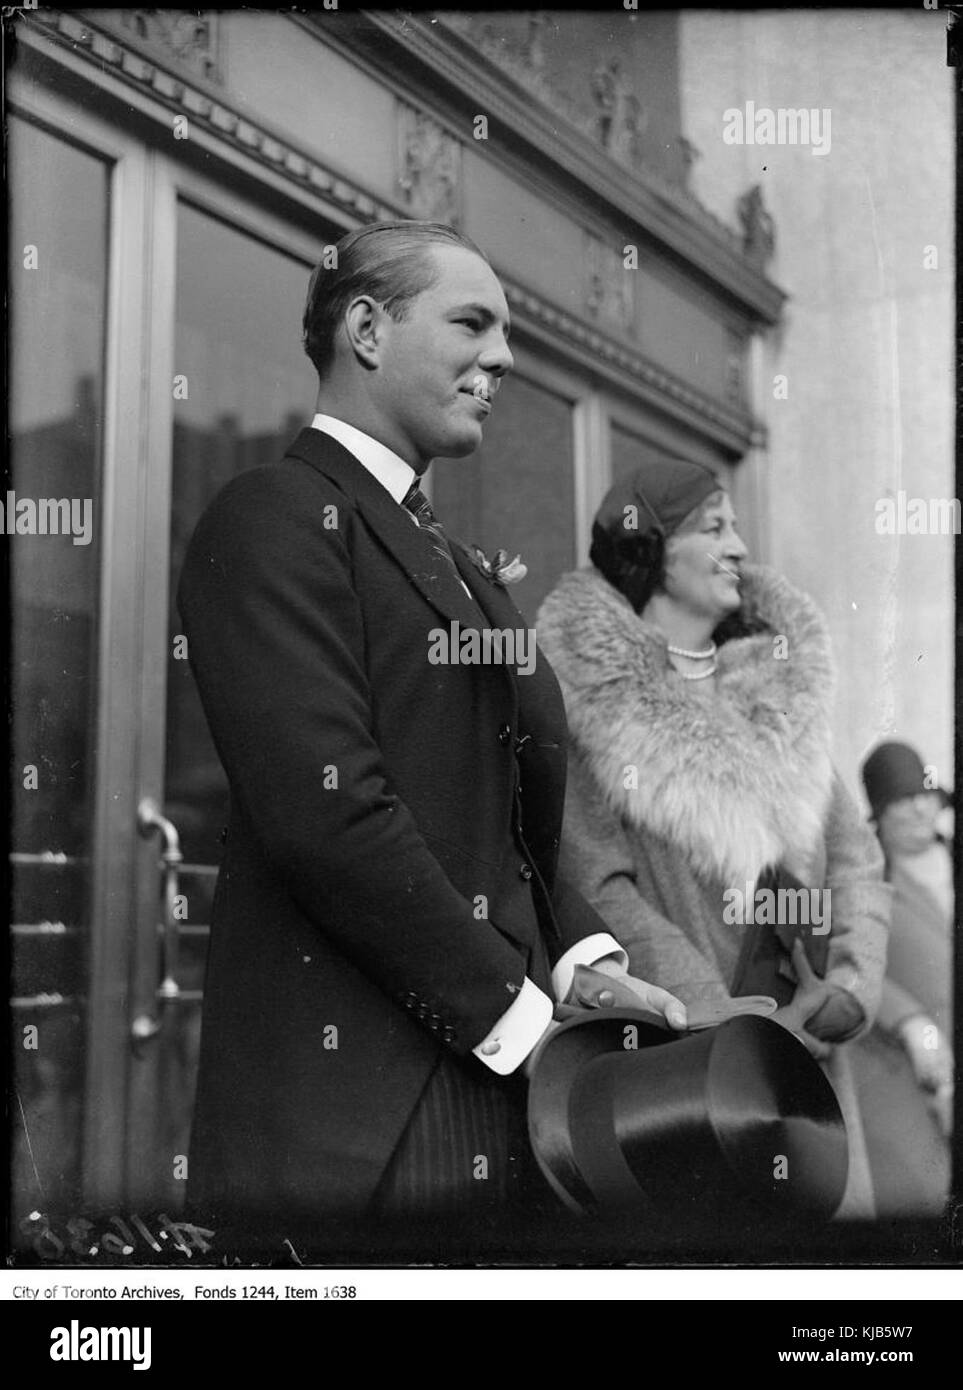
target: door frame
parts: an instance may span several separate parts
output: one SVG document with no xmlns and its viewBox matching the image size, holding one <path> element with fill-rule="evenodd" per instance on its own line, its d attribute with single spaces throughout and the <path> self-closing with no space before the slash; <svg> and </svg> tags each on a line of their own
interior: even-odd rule
<svg viewBox="0 0 963 1390">
<path fill-rule="evenodd" d="M 151 319 L 145 313 L 150 267 L 145 253 L 163 254 L 151 220 L 152 190 L 148 148 L 83 106 L 12 71 L 8 76 L 8 110 L 107 163 L 110 169 L 108 222 L 101 489 L 96 505 L 101 527 L 97 635 L 93 813 L 86 997 L 86 1043 L 82 1149 L 83 1201 L 91 1207 L 109 1207 L 121 1200 L 125 1137 L 125 1107 L 117 1098 L 126 1094 L 129 1066 L 129 1011 L 127 970 L 131 938 L 133 866 L 138 850 L 135 819 L 140 732 L 136 715 L 140 682 L 143 570 L 142 538 L 145 534 L 147 465 L 151 445 L 145 396 L 151 393 L 151 375 L 141 367 L 150 362 Z"/>
<path fill-rule="evenodd" d="M 7 75 L 7 111 L 105 162 L 109 175 L 101 493 L 94 505 L 101 524 L 96 667 L 97 671 L 86 1002 L 86 1043 L 82 1147 L 83 1205 L 92 1211 L 120 1211 L 138 1185 L 131 1163 L 138 1077 L 131 1042 L 131 1024 L 138 1011 L 154 1011 L 159 846 L 139 835 L 136 812 L 142 798 L 152 796 L 163 806 L 166 741 L 166 698 L 176 267 L 177 204 L 179 197 L 260 240 L 314 264 L 324 243 L 261 206 L 248 194 L 194 171 L 145 139 L 124 132 L 88 106 L 15 69 Z M 223 165 L 211 173 L 223 178 Z"/>
<path fill-rule="evenodd" d="M 178 207 L 181 202 L 270 247 L 304 262 L 305 283 L 327 240 L 322 236 L 312 236 L 257 203 L 253 197 L 203 175 L 157 150 L 150 154 L 155 220 L 163 245 L 155 262 L 150 314 L 150 354 L 152 389 L 145 425 L 150 440 L 146 455 L 145 529 L 143 534 L 142 603 L 139 717 L 141 736 L 137 753 L 137 804 L 149 798 L 163 811 L 166 800 L 167 701 L 173 439 L 175 411 L 174 399 Z M 158 1014 L 157 988 L 159 984 L 157 929 L 160 843 L 155 836 L 145 842 L 138 837 L 133 873 L 134 914 L 130 959 L 129 1046 L 131 1021 L 137 1016 Z M 155 1088 L 143 1071 L 158 1048 L 149 1040 L 139 1048 L 129 1073 L 125 1107 L 124 1191 L 130 1201 L 150 1198 L 138 1153 L 150 1139 Z"/>
</svg>

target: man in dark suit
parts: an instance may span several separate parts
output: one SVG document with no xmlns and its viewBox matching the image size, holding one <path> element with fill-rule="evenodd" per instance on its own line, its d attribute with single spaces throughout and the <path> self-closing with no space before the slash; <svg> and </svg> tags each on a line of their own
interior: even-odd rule
<svg viewBox="0 0 963 1390">
<path fill-rule="evenodd" d="M 525 624 L 503 586 L 440 530 L 416 484 L 434 456 L 462 457 L 478 446 L 498 383 L 512 365 L 505 295 L 482 253 L 446 226 L 398 222 L 365 227 L 340 241 L 336 265 L 314 271 L 305 314 L 305 346 L 320 375 L 318 413 L 277 465 L 242 473 L 221 492 L 197 525 L 178 591 L 193 669 L 231 789 L 231 818 L 214 908 L 189 1183 L 192 1210 L 212 1221 L 266 1219 L 281 1231 L 328 1214 L 394 1214 L 498 1209 L 529 1188 L 522 1064 L 551 1024 L 555 1001 L 570 993 L 576 964 L 624 977 L 626 957 L 593 910 L 555 875 L 565 784 L 566 728 L 561 696 L 548 663 L 437 661 L 439 628 L 524 633 Z M 660 989 L 630 981 L 642 1002 L 684 1027 L 683 1007 Z"/>
</svg>

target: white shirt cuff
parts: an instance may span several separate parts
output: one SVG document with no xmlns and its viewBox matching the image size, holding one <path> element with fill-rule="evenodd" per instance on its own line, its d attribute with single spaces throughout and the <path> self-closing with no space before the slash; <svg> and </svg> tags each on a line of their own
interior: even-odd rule
<svg viewBox="0 0 963 1390">
<path fill-rule="evenodd" d="M 554 1005 L 547 995 L 526 976 L 517 998 L 473 1052 L 477 1058 L 497 1074 L 507 1075 L 515 1071 L 534 1048 L 552 1020 Z"/>
<path fill-rule="evenodd" d="M 629 963 L 627 953 L 609 933 L 598 933 L 583 938 L 565 952 L 553 969 L 552 981 L 557 1001 L 563 1002 L 572 985 L 576 965 L 594 966 L 602 957 L 614 956 L 621 968 L 618 973 L 627 973 Z"/>
</svg>

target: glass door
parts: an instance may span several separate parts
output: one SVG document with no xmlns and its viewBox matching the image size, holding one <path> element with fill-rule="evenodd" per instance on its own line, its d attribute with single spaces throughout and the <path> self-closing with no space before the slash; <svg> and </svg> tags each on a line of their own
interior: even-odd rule
<svg viewBox="0 0 963 1390">
<path fill-rule="evenodd" d="M 163 240 L 154 224 L 151 158 L 146 147 L 76 101 L 25 76 L 14 61 L 7 82 L 11 187 L 9 291 L 10 445 L 3 516 L 13 588 L 11 644 L 11 882 L 13 1062 L 11 1226 L 14 1246 L 49 1260 L 64 1254 L 86 1212 L 116 1210 L 124 1198 L 130 1044 L 130 969 L 133 940 L 132 892 L 139 842 L 134 822 L 139 766 L 146 497 L 154 439 L 149 425 L 161 388 L 153 346 L 148 287 L 163 278 Z"/>
<path fill-rule="evenodd" d="M 94 859 L 93 819 L 96 748 L 103 505 L 103 424 L 111 163 L 21 116 L 13 114 L 8 121 L 10 359 L 8 468 L 2 501 L 11 580 L 10 674 L 12 711 L 11 852 L 13 1074 L 12 1193 L 15 1220 L 28 1221 L 32 1212 L 77 1210 L 81 1202 Z"/>
<path fill-rule="evenodd" d="M 1 502 L 12 577 L 12 1015 L 11 1212 L 14 1247 L 50 1259 L 69 1258 L 81 1221 L 176 1216 L 183 1201 L 210 907 L 227 794 L 192 681 L 173 598 L 186 545 L 203 507 L 235 472 L 275 460 L 313 412 L 317 381 L 301 346 L 300 322 L 310 269 L 343 228 L 278 217 L 276 195 L 248 193 L 195 172 L 60 93 L 24 76 L 13 64 L 8 81 L 10 213 L 10 451 Z"/>
<path fill-rule="evenodd" d="M 319 227 L 317 236 L 307 238 L 256 207 L 168 164 L 158 176 L 158 197 L 166 188 L 173 205 L 174 264 L 168 488 L 155 491 L 156 525 L 166 531 L 168 545 L 147 585 L 153 596 L 145 627 L 158 669 L 152 719 L 165 731 L 157 765 L 144 768 L 138 823 L 151 852 L 142 865 L 138 887 L 139 915 L 133 977 L 133 1069 L 129 1094 L 128 1191 L 136 1205 L 174 1215 L 183 1200 L 203 997 L 204 966 L 223 829 L 228 820 L 228 792 L 189 666 L 187 644 L 176 608 L 176 589 L 188 543 L 202 511 L 229 480 L 246 469 L 277 462 L 299 429 L 311 421 L 317 389 L 316 375 L 301 346 L 301 319 L 311 267 L 338 230 Z"/>
</svg>

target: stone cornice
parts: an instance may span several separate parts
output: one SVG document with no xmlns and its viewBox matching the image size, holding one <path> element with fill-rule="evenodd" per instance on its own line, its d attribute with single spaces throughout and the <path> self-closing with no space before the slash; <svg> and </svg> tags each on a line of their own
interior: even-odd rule
<svg viewBox="0 0 963 1390">
<path fill-rule="evenodd" d="M 334 209 L 352 223 L 407 216 L 401 204 L 376 197 L 246 111 L 223 89 L 193 74 L 184 74 L 174 58 L 163 64 L 119 32 L 95 25 L 79 12 L 56 12 L 37 10 L 19 32 L 22 41 L 56 60 L 58 51 L 75 72 L 84 60 L 90 80 L 150 96 L 155 118 L 173 112 L 187 116 L 235 168 L 242 168 L 248 178 L 281 177 L 297 201 L 330 217 Z M 581 367 L 737 456 L 760 439 L 760 427 L 746 412 L 709 397 L 599 328 L 501 275 L 518 334 L 549 349 L 557 358 Z"/>
<path fill-rule="evenodd" d="M 463 118 L 485 113 L 489 127 L 488 152 L 506 153 L 534 181 L 544 185 L 547 170 L 554 186 L 571 200 L 575 215 L 601 199 L 610 219 L 625 227 L 628 241 L 636 228 L 667 257 L 759 324 L 772 325 L 778 320 L 786 295 L 743 256 L 737 234 L 691 198 L 641 174 L 632 174 L 579 130 L 569 126 L 455 32 L 411 13 L 365 11 L 342 15 L 336 25 L 330 17 L 286 16 L 349 54 L 354 54 L 413 94 L 430 92 Z"/>
<path fill-rule="evenodd" d="M 323 200 L 326 207 L 338 209 L 361 221 L 403 216 L 398 205 L 374 196 L 294 144 L 285 134 L 277 131 L 221 87 L 184 68 L 173 55 L 162 60 L 151 45 L 140 42 L 125 29 L 110 23 L 95 23 L 81 11 L 70 12 L 39 9 L 28 13 L 17 37 L 29 47 L 33 33 L 51 39 L 75 57 L 88 61 L 93 70 L 159 102 L 168 110 L 184 116 L 235 151 L 281 175 L 293 185 Z"/>
<path fill-rule="evenodd" d="M 765 439 L 763 427 L 746 412 L 729 407 L 699 392 L 681 378 L 665 370 L 640 353 L 502 276 L 502 281 L 516 328 L 556 353 L 562 348 L 568 361 L 583 366 L 610 385 L 620 389 L 722 447 L 735 456 L 742 456 L 750 446 L 759 446 Z"/>
</svg>

